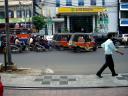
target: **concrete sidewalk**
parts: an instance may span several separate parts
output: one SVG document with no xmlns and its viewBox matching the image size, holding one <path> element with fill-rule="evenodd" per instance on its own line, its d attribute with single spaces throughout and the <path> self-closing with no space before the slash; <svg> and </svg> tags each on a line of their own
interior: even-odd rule
<svg viewBox="0 0 128 96">
<path fill-rule="evenodd" d="M 35 74 L 33 74 L 30 72 L 26 74 L 27 73 L 20 74 L 22 73 L 0 73 L 2 78 L 2 81 L 5 87 L 24 88 L 56 88 L 70 88 L 74 87 L 79 88 L 85 87 L 89 88 L 96 87 L 120 87 L 124 86 L 124 87 L 128 86 L 128 73 L 122 73 L 120 74 L 116 77 L 112 77 L 111 74 L 103 74 L 103 78 L 98 78 L 95 74 L 85 75 L 63 75 L 47 74 L 41 74 L 41 71 L 36 72 L 32 72 Z"/>
</svg>

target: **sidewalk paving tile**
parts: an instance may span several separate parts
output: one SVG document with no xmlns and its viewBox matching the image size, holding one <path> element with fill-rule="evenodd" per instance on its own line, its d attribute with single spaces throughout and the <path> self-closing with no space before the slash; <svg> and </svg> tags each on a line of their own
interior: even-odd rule
<svg viewBox="0 0 128 96">
<path fill-rule="evenodd" d="M 111 74 L 104 74 L 104 77 L 102 78 L 98 78 L 95 74 L 87 75 L 49 75 L 33 76 L 24 75 L 14 74 L 8 74 L 2 73 L 1 76 L 2 76 L 2 80 L 5 86 L 23 87 L 43 87 L 41 88 L 46 87 L 59 87 L 57 88 L 62 87 L 109 87 L 124 86 L 128 86 L 128 73 L 118 74 L 120 75 L 116 77 L 112 77 Z"/>
</svg>

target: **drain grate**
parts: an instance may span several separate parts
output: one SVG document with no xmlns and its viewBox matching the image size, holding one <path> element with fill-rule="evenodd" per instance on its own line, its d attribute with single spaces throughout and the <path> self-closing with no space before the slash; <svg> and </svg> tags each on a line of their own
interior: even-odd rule
<svg viewBox="0 0 128 96">
<path fill-rule="evenodd" d="M 55 84 L 64 85 L 68 85 L 69 81 L 71 84 L 71 82 L 75 82 L 76 80 L 76 78 L 75 77 L 61 76 L 42 76 L 44 77 L 37 78 L 33 81 L 40 82 L 41 82 L 41 84 L 47 85 L 45 84 L 49 85 L 52 84 L 56 82 L 59 82 Z"/>
</svg>

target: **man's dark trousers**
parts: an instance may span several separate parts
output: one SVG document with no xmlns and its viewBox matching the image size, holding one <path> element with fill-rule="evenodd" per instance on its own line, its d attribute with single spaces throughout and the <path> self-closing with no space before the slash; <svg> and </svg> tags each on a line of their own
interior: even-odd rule
<svg viewBox="0 0 128 96">
<path fill-rule="evenodd" d="M 117 74 L 115 72 L 113 59 L 112 56 L 113 55 L 105 55 L 106 62 L 105 63 L 100 69 L 97 73 L 99 75 L 101 75 L 104 70 L 108 67 L 109 67 L 109 68 L 112 73 L 112 75 Z"/>
</svg>

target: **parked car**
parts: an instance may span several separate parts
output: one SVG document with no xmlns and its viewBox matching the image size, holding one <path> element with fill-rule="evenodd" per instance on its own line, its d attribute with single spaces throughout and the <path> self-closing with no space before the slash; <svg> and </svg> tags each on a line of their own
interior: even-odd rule
<svg viewBox="0 0 128 96">
<path fill-rule="evenodd" d="M 72 33 L 57 33 L 53 35 L 52 44 L 53 47 L 60 50 L 63 50 L 70 47 L 68 45 L 70 39 L 72 35 Z"/>
<path fill-rule="evenodd" d="M 111 32 L 109 33 L 93 33 L 93 38 L 94 36 L 95 41 L 97 44 L 97 46 L 99 46 L 104 42 L 108 39 L 107 38 L 108 34 L 112 34 L 113 38 L 112 37 L 113 43 L 116 45 L 114 46 L 118 46 L 122 44 L 122 39 L 118 36 L 117 32 Z"/>
<path fill-rule="evenodd" d="M 97 46 L 99 46 L 104 42 L 107 40 L 107 33 L 93 33 L 92 36 L 93 34 L 93 39 L 94 37 L 96 44 L 97 42 Z"/>
<path fill-rule="evenodd" d="M 71 49 L 75 52 L 86 51 L 96 51 L 97 47 L 97 46 L 96 42 L 95 42 L 93 37 L 91 33 L 73 33 L 69 41 L 69 45 L 70 49 Z"/>
<path fill-rule="evenodd" d="M 122 34 L 122 42 L 126 44 L 128 44 L 128 34 Z"/>
</svg>

